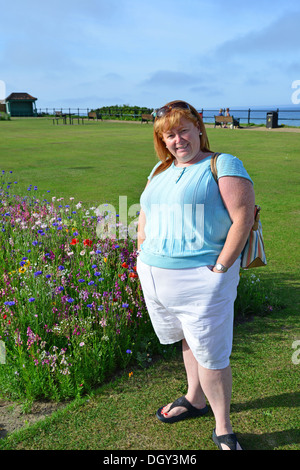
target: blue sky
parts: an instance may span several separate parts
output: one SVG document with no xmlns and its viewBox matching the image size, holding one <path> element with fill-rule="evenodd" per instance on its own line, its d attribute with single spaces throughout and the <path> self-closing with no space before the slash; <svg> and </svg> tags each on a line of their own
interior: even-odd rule
<svg viewBox="0 0 300 470">
<path fill-rule="evenodd" d="M 25 91 L 38 98 L 37 107 L 71 107 L 90 108 L 118 104 L 158 107 L 172 99 L 184 99 L 198 108 L 273 106 L 290 105 L 292 109 L 292 83 L 300 78 L 300 43 L 299 39 L 300 9 L 300 0 L 253 0 L 249 3 L 238 0 L 76 0 L 12 0 L 8 2 L 0 0 L 1 12 L 0 51 L 0 79 L 6 84 L 6 94 L 17 91 Z"/>
</svg>

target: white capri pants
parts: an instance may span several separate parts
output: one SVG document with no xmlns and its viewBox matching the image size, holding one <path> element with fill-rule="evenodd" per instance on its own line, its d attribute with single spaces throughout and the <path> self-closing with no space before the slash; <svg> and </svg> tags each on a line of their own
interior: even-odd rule
<svg viewBox="0 0 300 470">
<path fill-rule="evenodd" d="M 208 369 L 222 369 L 228 366 L 232 348 L 234 307 L 239 279 L 240 260 L 238 259 L 226 273 L 215 273 L 207 266 L 183 269 L 167 269 L 146 265 L 138 256 L 137 263 L 137 268 L 148 312 L 154 329 L 161 344 L 171 344 L 185 339 L 198 363 Z"/>
</svg>

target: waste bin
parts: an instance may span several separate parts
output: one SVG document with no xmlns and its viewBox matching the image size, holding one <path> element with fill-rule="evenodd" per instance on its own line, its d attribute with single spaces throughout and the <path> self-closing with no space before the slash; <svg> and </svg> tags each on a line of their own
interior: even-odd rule
<svg viewBox="0 0 300 470">
<path fill-rule="evenodd" d="M 274 128 L 278 127 L 278 112 L 274 111 L 267 113 L 266 123 L 266 127 L 269 128 Z"/>
</svg>

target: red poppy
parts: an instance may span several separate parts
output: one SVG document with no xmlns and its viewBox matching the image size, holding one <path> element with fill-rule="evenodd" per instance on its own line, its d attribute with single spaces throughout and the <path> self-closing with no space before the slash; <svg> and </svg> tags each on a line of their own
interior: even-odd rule
<svg viewBox="0 0 300 470">
<path fill-rule="evenodd" d="M 127 263 L 125 262 L 123 263 L 122 264 L 123 269 L 124 268 L 128 268 L 129 267 Z"/>
<path fill-rule="evenodd" d="M 88 239 L 85 239 L 83 242 L 84 245 L 87 246 L 92 246 L 92 240 Z"/>
<path fill-rule="evenodd" d="M 138 276 L 136 273 L 132 272 L 129 274 L 129 277 L 133 278 L 137 278 Z"/>
<path fill-rule="evenodd" d="M 72 240 L 70 244 L 73 245 L 75 245 L 80 242 L 79 241 L 77 238 L 76 238 L 72 239 Z"/>
</svg>

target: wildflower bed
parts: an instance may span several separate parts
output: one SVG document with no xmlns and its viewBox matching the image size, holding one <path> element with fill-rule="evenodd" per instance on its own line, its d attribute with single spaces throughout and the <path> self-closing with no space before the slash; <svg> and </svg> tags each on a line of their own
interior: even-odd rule
<svg viewBox="0 0 300 470">
<path fill-rule="evenodd" d="M 27 196 L 12 194 L 12 183 L 3 179 L 0 209 L 2 220 L 0 262 L 4 269 L 1 277 L 0 340 L 5 350 L 5 366 L 0 366 L 0 386 L 2 394 L 6 393 L 14 397 L 25 396 L 32 399 L 40 397 L 55 399 L 74 397 L 102 382 L 115 368 L 125 368 L 133 359 L 141 361 L 147 357 L 147 349 L 152 340 L 152 354 L 155 349 L 155 339 L 145 306 L 135 266 L 136 258 L 135 242 L 131 239 L 117 240 L 107 239 L 99 240 L 96 235 L 97 217 L 84 208 L 81 202 L 75 203 L 73 198 L 66 204 L 62 198 L 39 199 L 31 195 L 38 188 L 29 186 Z"/>
<path fill-rule="evenodd" d="M 12 176 L 2 171 L 2 182 L 0 212 L 2 219 L 0 260 L 2 271 L 0 282 L 0 345 L 4 351 L 5 357 L 0 368 L 0 389 L 3 396 L 33 400 L 42 398 L 60 400 L 79 396 L 105 380 L 114 370 L 125 368 L 131 363 L 143 365 L 162 350 L 154 333 L 147 313 L 136 269 L 136 248 L 134 239 L 99 239 L 97 235 L 97 224 L 99 220 L 93 208 L 86 209 L 81 202 L 53 197 L 37 197 L 37 187 L 30 185 L 25 196 L 25 191 L 16 192 L 17 182 L 11 181 Z M 238 297 L 236 304 L 237 315 L 264 312 L 271 308 L 256 275 L 242 275 L 239 289 L 244 295 Z"/>
</svg>

